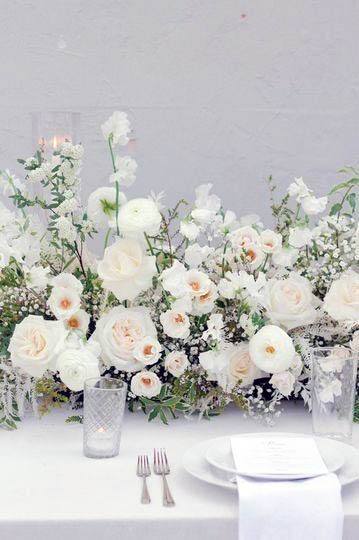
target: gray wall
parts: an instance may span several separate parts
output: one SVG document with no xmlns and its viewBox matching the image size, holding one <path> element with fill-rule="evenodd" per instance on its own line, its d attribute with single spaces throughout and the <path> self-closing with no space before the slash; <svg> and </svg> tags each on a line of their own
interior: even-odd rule
<svg viewBox="0 0 359 540">
<path fill-rule="evenodd" d="M 181 196 L 190 197 L 194 186 L 204 181 L 212 181 L 225 203 L 240 213 L 252 211 L 269 215 L 265 209 L 267 194 L 265 178 L 272 172 L 283 189 L 292 177 L 304 175 L 321 196 L 335 179 L 335 171 L 342 165 L 355 163 L 358 157 L 359 99 L 358 43 L 359 2 L 355 0 L 126 0 L 1 0 L 0 67 L 0 168 L 15 168 L 15 158 L 31 153 L 31 111 L 68 110 L 82 113 L 81 138 L 87 151 L 83 176 L 84 196 L 107 179 L 111 164 L 98 126 L 115 109 L 127 110 L 133 122 L 135 141 L 133 152 L 140 165 L 137 183 L 131 188 L 130 195 L 147 194 L 150 189 L 166 191 L 171 202 Z"/>
</svg>

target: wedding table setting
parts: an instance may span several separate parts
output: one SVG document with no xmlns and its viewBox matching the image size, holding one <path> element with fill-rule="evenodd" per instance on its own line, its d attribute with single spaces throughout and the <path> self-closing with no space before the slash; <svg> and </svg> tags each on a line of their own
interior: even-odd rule
<svg viewBox="0 0 359 540">
<path fill-rule="evenodd" d="M 279 199 L 273 177 L 267 179 L 273 226 L 267 229 L 257 214 L 240 215 L 225 209 L 209 183 L 196 187 L 194 204 L 181 200 L 172 208 L 165 207 L 162 193 L 129 199 L 125 191 L 136 180 L 137 162 L 121 152 L 130 143 L 131 127 L 127 113 L 117 111 L 100 127 L 109 153 L 109 185 L 98 187 L 83 205 L 80 195 L 83 146 L 66 138 L 51 148 L 44 137 L 34 156 L 18 160 L 23 167 L 23 179 L 6 170 L 0 172 L 0 190 L 8 205 L 0 201 L 0 412 L 2 472 L 0 503 L 0 539 L 83 539 L 194 538 L 237 538 L 245 540 L 334 540 L 358 538 L 359 523 L 359 445 L 357 372 L 359 352 L 359 233 L 357 207 L 358 171 L 350 166 L 341 170 L 344 179 L 318 198 L 301 178 L 295 178 Z M 104 244 L 96 253 L 90 249 L 95 238 Z"/>
</svg>

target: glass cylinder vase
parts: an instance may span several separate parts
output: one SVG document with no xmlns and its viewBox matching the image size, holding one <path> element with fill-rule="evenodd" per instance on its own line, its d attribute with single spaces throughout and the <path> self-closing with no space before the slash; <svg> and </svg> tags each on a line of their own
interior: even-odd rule
<svg viewBox="0 0 359 540">
<path fill-rule="evenodd" d="M 312 415 L 313 431 L 316 435 L 325 436 L 342 440 L 351 440 L 352 430 L 358 359 L 349 348 L 341 346 L 318 348 L 312 350 Z"/>
<path fill-rule="evenodd" d="M 119 452 L 122 425 L 127 392 L 127 384 L 118 379 L 100 377 L 100 378 L 89 379 L 85 382 L 84 391 L 83 449 L 85 456 L 93 458 L 107 458 L 116 456 Z"/>
</svg>

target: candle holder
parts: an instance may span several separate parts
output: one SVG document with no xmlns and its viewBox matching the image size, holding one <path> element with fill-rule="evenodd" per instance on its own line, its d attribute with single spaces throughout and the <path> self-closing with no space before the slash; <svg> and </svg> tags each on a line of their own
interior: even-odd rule
<svg viewBox="0 0 359 540">
<path fill-rule="evenodd" d="M 63 142 L 67 140 L 75 144 L 79 142 L 80 120 L 80 113 L 76 112 L 62 111 L 48 111 L 44 112 L 36 112 L 31 114 L 32 122 L 32 139 L 35 150 L 40 147 L 44 152 L 52 152 L 60 148 Z"/>
<path fill-rule="evenodd" d="M 86 380 L 84 388 L 84 402 L 83 447 L 84 455 L 91 458 L 107 458 L 116 456 L 119 452 L 122 425 L 127 392 L 127 384 L 118 379 L 100 377 Z"/>
</svg>

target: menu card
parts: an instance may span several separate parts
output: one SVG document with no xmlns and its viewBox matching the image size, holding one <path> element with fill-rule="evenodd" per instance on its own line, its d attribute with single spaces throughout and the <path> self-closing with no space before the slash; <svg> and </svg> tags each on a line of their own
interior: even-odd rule
<svg viewBox="0 0 359 540">
<path fill-rule="evenodd" d="M 237 471 L 249 475 L 302 475 L 314 476 L 328 473 L 327 468 L 319 452 L 318 448 L 314 439 L 310 437 L 300 437 L 270 436 L 256 437 L 248 435 L 248 437 L 238 436 L 231 437 L 231 444 L 234 461 Z"/>
</svg>

